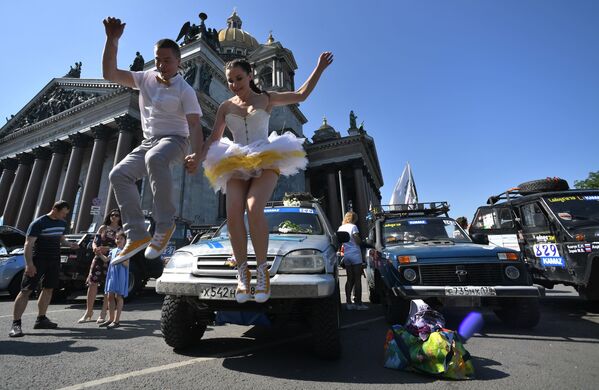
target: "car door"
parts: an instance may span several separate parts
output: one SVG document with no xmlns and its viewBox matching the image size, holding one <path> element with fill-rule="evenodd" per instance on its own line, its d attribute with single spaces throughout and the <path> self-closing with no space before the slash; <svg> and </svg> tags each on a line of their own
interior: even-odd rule
<svg viewBox="0 0 599 390">
<path fill-rule="evenodd" d="M 473 219 L 469 232 L 473 237 L 478 234 L 482 234 L 486 235 L 490 244 L 515 250 L 520 251 L 520 248 L 517 237 L 517 230 L 513 218 L 513 214 L 509 205 L 498 205 L 494 206 L 483 206 L 478 209 Z"/>
</svg>

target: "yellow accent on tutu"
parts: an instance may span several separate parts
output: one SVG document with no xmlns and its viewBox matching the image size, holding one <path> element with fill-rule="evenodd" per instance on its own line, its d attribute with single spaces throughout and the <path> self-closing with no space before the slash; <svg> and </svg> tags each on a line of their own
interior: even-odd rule
<svg viewBox="0 0 599 390">
<path fill-rule="evenodd" d="M 305 151 L 299 151 L 281 152 L 274 150 L 269 150 L 264 152 L 248 155 L 235 155 L 223 159 L 210 169 L 206 169 L 205 174 L 209 181 L 214 186 L 218 178 L 226 173 L 238 170 L 247 170 L 272 169 L 276 172 L 280 172 L 276 166 L 279 161 L 289 158 L 301 158 L 306 156 Z"/>
</svg>

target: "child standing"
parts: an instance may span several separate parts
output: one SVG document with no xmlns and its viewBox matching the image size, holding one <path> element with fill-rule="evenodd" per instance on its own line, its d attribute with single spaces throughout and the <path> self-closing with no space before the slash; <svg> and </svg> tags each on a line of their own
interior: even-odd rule
<svg viewBox="0 0 599 390">
<path fill-rule="evenodd" d="M 110 262 L 106 277 L 105 292 L 108 302 L 108 308 L 109 318 L 104 322 L 99 325 L 100 327 L 115 328 L 119 327 L 120 323 L 120 317 L 124 303 L 124 298 L 128 296 L 129 266 L 129 259 L 119 263 L 113 262 L 124 248 L 126 241 L 126 235 L 122 231 L 117 233 L 116 240 L 117 248 L 112 249 L 109 253 L 108 261 Z"/>
</svg>

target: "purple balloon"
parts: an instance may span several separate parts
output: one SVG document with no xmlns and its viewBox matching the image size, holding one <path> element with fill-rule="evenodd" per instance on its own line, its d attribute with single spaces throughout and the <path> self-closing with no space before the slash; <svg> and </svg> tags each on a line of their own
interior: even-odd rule
<svg viewBox="0 0 599 390">
<path fill-rule="evenodd" d="M 479 332 L 482 328 L 484 322 L 482 314 L 478 312 L 470 312 L 464 319 L 459 326 L 458 330 L 458 334 L 460 335 L 464 342 L 470 338 L 474 333 Z"/>
</svg>

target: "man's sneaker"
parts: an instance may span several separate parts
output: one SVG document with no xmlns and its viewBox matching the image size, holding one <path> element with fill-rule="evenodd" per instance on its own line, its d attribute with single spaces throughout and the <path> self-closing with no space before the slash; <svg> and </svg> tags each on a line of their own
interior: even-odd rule
<svg viewBox="0 0 599 390">
<path fill-rule="evenodd" d="M 9 337 L 23 337 L 24 335 L 21 328 L 21 324 L 13 324 L 9 333 Z"/>
<path fill-rule="evenodd" d="M 42 318 L 38 318 L 35 323 L 33 328 L 36 329 L 56 329 L 58 326 L 58 324 L 51 321 L 46 317 L 45 316 Z"/>
<path fill-rule="evenodd" d="M 118 264 L 129 259 L 136 254 L 143 250 L 149 245 L 151 240 L 150 237 L 145 237 L 145 238 L 133 241 L 129 239 L 127 239 L 125 246 L 116 258 L 111 261 L 112 264 Z"/>
<path fill-rule="evenodd" d="M 267 301 L 270 297 L 270 277 L 268 268 L 268 264 L 265 262 L 257 267 L 256 272 L 256 278 L 257 278 L 255 294 L 254 298 L 257 303 L 263 303 Z"/>
<path fill-rule="evenodd" d="M 346 310 L 350 311 L 351 310 L 355 310 L 356 308 L 356 306 L 355 305 L 351 303 L 347 303 L 346 306 Z"/>
<path fill-rule="evenodd" d="M 145 250 L 144 256 L 149 259 L 154 259 L 160 257 L 166 248 L 175 230 L 175 226 L 173 223 L 172 227 L 165 232 L 161 233 L 155 232 L 148 247 Z"/>
<path fill-rule="evenodd" d="M 238 283 L 237 285 L 235 298 L 238 303 L 245 303 L 250 299 L 251 295 L 251 289 L 250 284 L 251 278 L 251 274 L 246 261 L 246 262 L 237 265 L 237 277 Z"/>
<path fill-rule="evenodd" d="M 360 303 L 355 305 L 355 309 L 358 310 L 362 311 L 365 310 L 369 310 L 369 307 L 362 303 Z"/>
</svg>

